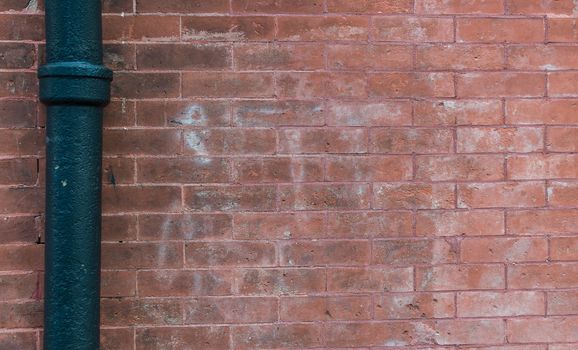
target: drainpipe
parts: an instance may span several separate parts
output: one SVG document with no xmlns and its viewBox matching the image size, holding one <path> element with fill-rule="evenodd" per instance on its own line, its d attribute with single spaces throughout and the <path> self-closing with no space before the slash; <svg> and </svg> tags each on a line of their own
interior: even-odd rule
<svg viewBox="0 0 578 350">
<path fill-rule="evenodd" d="M 112 72 L 103 66 L 102 55 L 101 0 L 45 0 L 46 28 L 46 64 L 39 68 L 38 75 L 40 82 L 40 100 L 47 106 L 46 143 L 46 158 L 45 289 L 44 350 L 94 350 L 99 348 L 99 330 L 101 199 L 102 111 L 109 101 Z"/>
</svg>

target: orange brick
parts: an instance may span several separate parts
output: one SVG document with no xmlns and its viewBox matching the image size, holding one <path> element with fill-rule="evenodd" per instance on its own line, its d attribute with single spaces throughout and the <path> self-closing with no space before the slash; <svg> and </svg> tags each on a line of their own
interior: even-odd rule
<svg viewBox="0 0 578 350">
<path fill-rule="evenodd" d="M 421 0 L 416 2 L 416 12 L 422 14 L 440 14 L 444 15 L 449 14 L 503 14 L 505 10 L 503 0 L 475 0 L 471 1 L 451 0 L 447 1 L 429 0 Z"/>
<path fill-rule="evenodd" d="M 495 264 L 493 265 L 444 265 L 433 267 L 420 267 L 416 269 L 416 282 L 417 290 L 431 291 L 446 290 L 492 289 L 502 289 L 505 287 L 504 266 Z"/>
<path fill-rule="evenodd" d="M 527 18 L 457 18 L 457 42 L 484 42 L 488 43 L 509 42 L 521 43 L 538 42 L 543 42 L 545 38 L 545 29 L 544 20 L 535 18 L 531 19 Z"/>
<path fill-rule="evenodd" d="M 397 41 L 420 42 L 450 42 L 454 41 L 453 21 L 451 18 L 435 18 L 398 16 L 376 17 L 373 22 L 372 39 L 376 41 Z"/>
<path fill-rule="evenodd" d="M 412 68 L 412 58 L 413 50 L 411 46 L 405 45 L 332 45 L 327 48 L 328 63 L 329 69 L 342 70 L 367 70 L 371 69 L 380 70 L 407 70 Z"/>
<path fill-rule="evenodd" d="M 408 156 L 358 156 L 345 156 L 341 157 L 332 157 L 327 160 L 327 168 L 326 180 L 331 181 L 397 181 L 410 180 L 412 176 L 412 159 Z"/>
<path fill-rule="evenodd" d="M 578 270 L 578 265 L 574 263 L 552 263 L 548 264 L 541 264 L 521 265 L 513 266 L 508 269 L 508 286 L 512 289 L 525 289 L 576 288 L 577 283 L 574 277 Z"/>
<path fill-rule="evenodd" d="M 369 22 L 367 18 L 350 16 L 316 16 L 312 17 L 278 17 L 278 26 L 277 39 L 287 41 L 315 41 L 338 40 L 366 40 L 368 36 L 368 30 Z"/>
<path fill-rule="evenodd" d="M 441 101 L 437 100 L 433 101 L 421 100 L 415 102 L 415 124 L 422 126 L 445 125 L 489 125 L 502 123 L 502 105 L 500 101 L 494 100 L 445 100 Z"/>
<path fill-rule="evenodd" d="M 416 65 L 418 69 L 423 70 L 498 70 L 504 68 L 504 49 L 495 45 L 469 45 L 448 44 L 444 45 L 436 45 L 418 46 L 417 51 Z"/>
<path fill-rule="evenodd" d="M 512 262 L 513 263 L 519 262 L 544 261 L 548 258 L 548 244 L 546 239 L 542 238 L 467 238 L 461 242 L 461 261 L 468 263 Z"/>
<path fill-rule="evenodd" d="M 463 208 L 481 208 L 504 207 L 540 207 L 545 205 L 545 186 L 543 182 L 502 182 L 500 183 L 481 183 L 458 185 L 458 207 Z"/>
<path fill-rule="evenodd" d="M 542 100 L 538 99 L 524 100 L 509 100 L 506 104 L 506 114 L 507 122 L 513 124 L 578 124 L 578 101 L 570 99 L 554 99 Z"/>
<path fill-rule="evenodd" d="M 503 235 L 505 231 L 504 226 L 504 214 L 497 210 L 470 210 L 466 211 L 421 211 L 417 214 L 416 225 L 416 232 L 418 236 L 484 236 Z"/>
<path fill-rule="evenodd" d="M 575 333 L 575 330 L 578 325 L 578 317 L 555 318 L 544 318 L 514 319 L 508 320 L 508 339 L 514 342 L 520 343 L 541 342 L 578 342 L 578 337 Z"/>
<path fill-rule="evenodd" d="M 280 266 L 306 266 L 329 265 L 364 265 L 369 263 L 370 257 L 370 246 L 369 242 L 343 241 L 318 241 L 314 242 L 303 241 L 285 242 L 280 245 Z"/>
<path fill-rule="evenodd" d="M 575 260 L 578 256 L 578 239 L 574 237 L 553 237 L 550 242 L 550 246 L 551 256 L 552 260 L 562 261 L 567 260 Z"/>
<path fill-rule="evenodd" d="M 548 202 L 549 206 L 554 207 L 576 207 L 578 204 L 578 182 L 557 182 L 559 181 L 549 183 L 547 192 L 548 196 Z"/>
<path fill-rule="evenodd" d="M 518 180 L 521 179 L 571 179 L 575 178 L 578 171 L 578 155 L 570 154 L 534 154 L 530 155 L 517 155 L 508 157 L 507 164 L 509 178 Z"/>
<path fill-rule="evenodd" d="M 415 168 L 416 179 L 423 181 L 492 181 L 504 179 L 504 157 L 499 155 L 448 155 L 446 156 L 417 156 L 415 162 L 416 170 Z"/>
<path fill-rule="evenodd" d="M 381 183 L 374 185 L 373 204 L 373 209 L 443 209 L 454 208 L 455 197 L 454 186 L 449 184 L 406 183 L 399 184 L 393 183 Z"/>
<path fill-rule="evenodd" d="M 506 317 L 519 316 L 544 315 L 545 311 L 545 294 L 540 292 L 524 291 L 517 292 L 512 292 L 501 293 L 491 292 L 464 292 L 458 293 L 457 301 L 458 317 Z"/>
<path fill-rule="evenodd" d="M 457 94 L 459 98 L 482 97 L 541 97 L 545 95 L 546 77 L 544 74 L 537 73 L 485 72 L 483 73 L 468 73 L 457 75 Z"/>
<path fill-rule="evenodd" d="M 370 96 L 390 98 L 415 97 L 427 98 L 428 97 L 451 97 L 455 96 L 453 77 L 452 73 L 425 73 L 418 72 L 414 73 L 377 73 L 369 75 L 368 86 Z"/>
<path fill-rule="evenodd" d="M 472 153 L 483 152 L 481 153 L 518 152 L 523 153 L 539 151 L 543 149 L 544 139 L 544 133 L 542 128 L 516 127 L 501 128 L 473 127 L 462 127 L 457 129 L 457 151 L 460 153 Z"/>
<path fill-rule="evenodd" d="M 353 2 L 346 0 L 328 0 L 327 7 L 329 12 L 346 13 L 358 13 L 362 14 L 371 13 L 384 13 L 388 14 L 393 13 L 409 13 L 413 12 L 413 0 L 382 0 L 378 1 L 368 0 L 361 0 Z"/>
<path fill-rule="evenodd" d="M 548 42 L 575 42 L 578 38 L 578 31 L 576 28 L 576 19 L 572 18 L 548 18 Z"/>
</svg>

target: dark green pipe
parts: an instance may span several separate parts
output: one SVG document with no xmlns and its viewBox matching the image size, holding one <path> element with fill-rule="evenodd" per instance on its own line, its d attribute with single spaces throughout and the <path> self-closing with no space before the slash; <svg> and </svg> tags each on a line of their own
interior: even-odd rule
<svg viewBox="0 0 578 350">
<path fill-rule="evenodd" d="M 46 0 L 46 64 L 39 69 L 40 99 L 47 107 L 46 166 L 46 233 L 44 349 L 49 350 L 93 350 L 99 348 L 100 245 L 101 211 L 102 110 L 110 99 L 110 83 L 113 73 L 102 64 L 101 0 Z"/>
</svg>

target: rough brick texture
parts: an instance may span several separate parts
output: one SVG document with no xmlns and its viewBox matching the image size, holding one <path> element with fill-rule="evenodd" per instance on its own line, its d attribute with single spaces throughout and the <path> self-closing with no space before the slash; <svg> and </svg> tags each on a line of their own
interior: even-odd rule
<svg viewBox="0 0 578 350">
<path fill-rule="evenodd" d="M 265 349 L 578 350 L 578 2 L 567 0 L 104 0 L 105 63 L 116 71 L 112 101 L 104 117 L 102 329 L 102 350 L 254 350 Z M 42 1 L 0 0 L 0 349 L 40 350 L 42 334 L 44 111 L 38 104 L 35 71 L 44 58 Z"/>
</svg>

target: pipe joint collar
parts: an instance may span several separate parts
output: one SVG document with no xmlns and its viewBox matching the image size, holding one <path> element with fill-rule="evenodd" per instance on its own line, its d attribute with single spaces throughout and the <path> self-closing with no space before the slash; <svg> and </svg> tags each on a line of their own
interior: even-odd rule
<svg viewBox="0 0 578 350">
<path fill-rule="evenodd" d="M 108 104 L 110 100 L 110 84 L 113 76 L 112 71 L 102 65 L 97 65 L 86 62 L 58 62 L 44 65 L 38 69 L 38 74 L 40 85 L 40 99 L 44 104 L 51 105 L 67 104 L 78 105 L 89 105 L 104 106 Z"/>
</svg>

